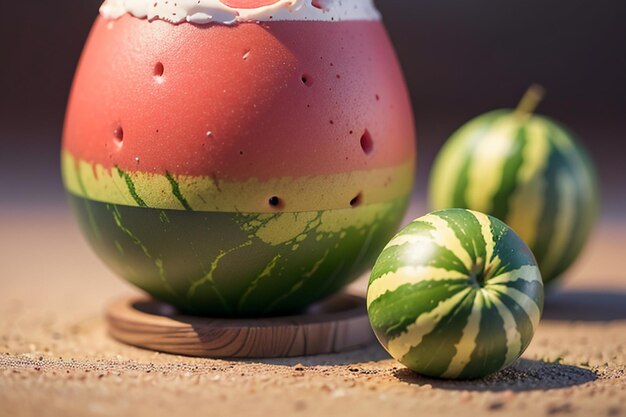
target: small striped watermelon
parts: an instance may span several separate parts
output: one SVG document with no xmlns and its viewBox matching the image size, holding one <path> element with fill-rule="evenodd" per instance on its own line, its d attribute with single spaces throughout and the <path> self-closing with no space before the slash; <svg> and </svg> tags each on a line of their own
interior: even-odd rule
<svg viewBox="0 0 626 417">
<path fill-rule="evenodd" d="M 529 246 L 535 255 L 546 283 L 553 281 L 567 269 L 578 256 L 589 236 L 597 215 L 599 196 L 594 169 L 587 155 L 570 132 L 551 119 L 521 111 L 497 110 L 475 118 L 457 131 L 446 144 L 436 159 L 430 178 L 430 201 L 433 210 L 455 207 L 472 209 L 497 217 L 515 230 Z"/>
<path fill-rule="evenodd" d="M 543 286 L 540 273 L 532 253 L 516 233 L 498 219 L 481 213 L 463 209 L 447 209 L 429 214 L 413 221 L 391 240 L 378 259 L 370 277 L 367 298 L 368 312 L 371 324 L 380 342 L 393 357 L 409 368 L 421 374 L 433 377 L 470 379 L 482 377 L 508 366 L 522 354 L 529 344 L 538 325 L 543 307 Z"/>
</svg>

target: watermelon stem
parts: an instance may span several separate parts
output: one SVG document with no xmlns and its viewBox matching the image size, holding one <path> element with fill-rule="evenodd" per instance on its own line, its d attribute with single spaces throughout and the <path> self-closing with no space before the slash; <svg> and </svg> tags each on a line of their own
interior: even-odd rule
<svg viewBox="0 0 626 417">
<path fill-rule="evenodd" d="M 543 99 L 545 95 L 545 90 L 542 86 L 537 84 L 532 84 L 528 89 L 520 101 L 515 111 L 516 115 L 521 119 L 526 119 L 532 115 L 539 104 Z"/>
<path fill-rule="evenodd" d="M 478 288 L 482 288 L 485 283 L 485 276 L 484 265 L 479 261 L 473 265 L 470 274 L 470 278 L 473 285 Z"/>
</svg>

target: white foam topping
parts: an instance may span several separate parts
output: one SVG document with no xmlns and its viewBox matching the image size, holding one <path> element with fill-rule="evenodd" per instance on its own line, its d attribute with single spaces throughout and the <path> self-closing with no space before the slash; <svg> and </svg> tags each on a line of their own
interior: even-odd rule
<svg viewBox="0 0 626 417">
<path fill-rule="evenodd" d="M 176 24 L 186 22 L 198 24 L 216 23 L 227 24 L 234 24 L 239 22 L 272 21 L 334 21 L 357 20 L 380 20 L 380 15 L 372 0 L 278 0 L 275 4 L 253 8 L 235 8 L 227 5 L 218 0 L 105 0 L 100 9 L 100 14 L 106 19 L 116 19 L 128 13 L 136 18 L 145 18 L 151 21 L 159 19 Z"/>
</svg>

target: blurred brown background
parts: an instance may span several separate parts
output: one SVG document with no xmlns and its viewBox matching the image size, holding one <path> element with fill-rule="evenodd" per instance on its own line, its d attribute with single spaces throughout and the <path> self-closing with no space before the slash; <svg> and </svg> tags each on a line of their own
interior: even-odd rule
<svg viewBox="0 0 626 417">
<path fill-rule="evenodd" d="M 493 108 L 514 106 L 530 82 L 539 82 L 547 88 L 548 95 L 539 112 L 555 117 L 577 132 L 595 160 L 602 180 L 605 216 L 621 216 L 626 206 L 626 168 L 624 162 L 626 115 L 626 2 L 614 0 L 578 1 L 574 0 L 528 0 L 524 1 L 478 0 L 463 2 L 456 0 L 377 0 L 403 65 L 415 107 L 419 141 L 419 168 L 418 195 L 424 197 L 427 173 L 435 153 L 454 130 L 470 118 Z M 63 204 L 63 193 L 59 175 L 58 158 L 65 104 L 76 64 L 86 37 L 100 4 L 99 0 L 65 0 L 9 3 L 2 0 L 3 22 L 0 26 L 0 169 L 1 204 L 5 207 L 30 207 L 46 204 Z"/>
</svg>

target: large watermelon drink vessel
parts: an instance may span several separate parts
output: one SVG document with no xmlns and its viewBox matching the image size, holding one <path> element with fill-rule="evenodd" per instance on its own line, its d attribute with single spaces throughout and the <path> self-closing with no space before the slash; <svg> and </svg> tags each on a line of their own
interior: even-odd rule
<svg viewBox="0 0 626 417">
<path fill-rule="evenodd" d="M 106 0 L 92 30 L 77 71 L 67 113 L 62 156 L 64 180 L 84 232 L 100 257 L 118 274 L 159 299 L 196 314 L 253 316 L 297 311 L 338 290 L 367 269 L 396 230 L 406 208 L 414 173 L 415 150 L 412 114 L 401 71 L 376 9 L 370 0 L 315 1 L 307 0 L 202 0 L 198 1 Z"/>
</svg>

